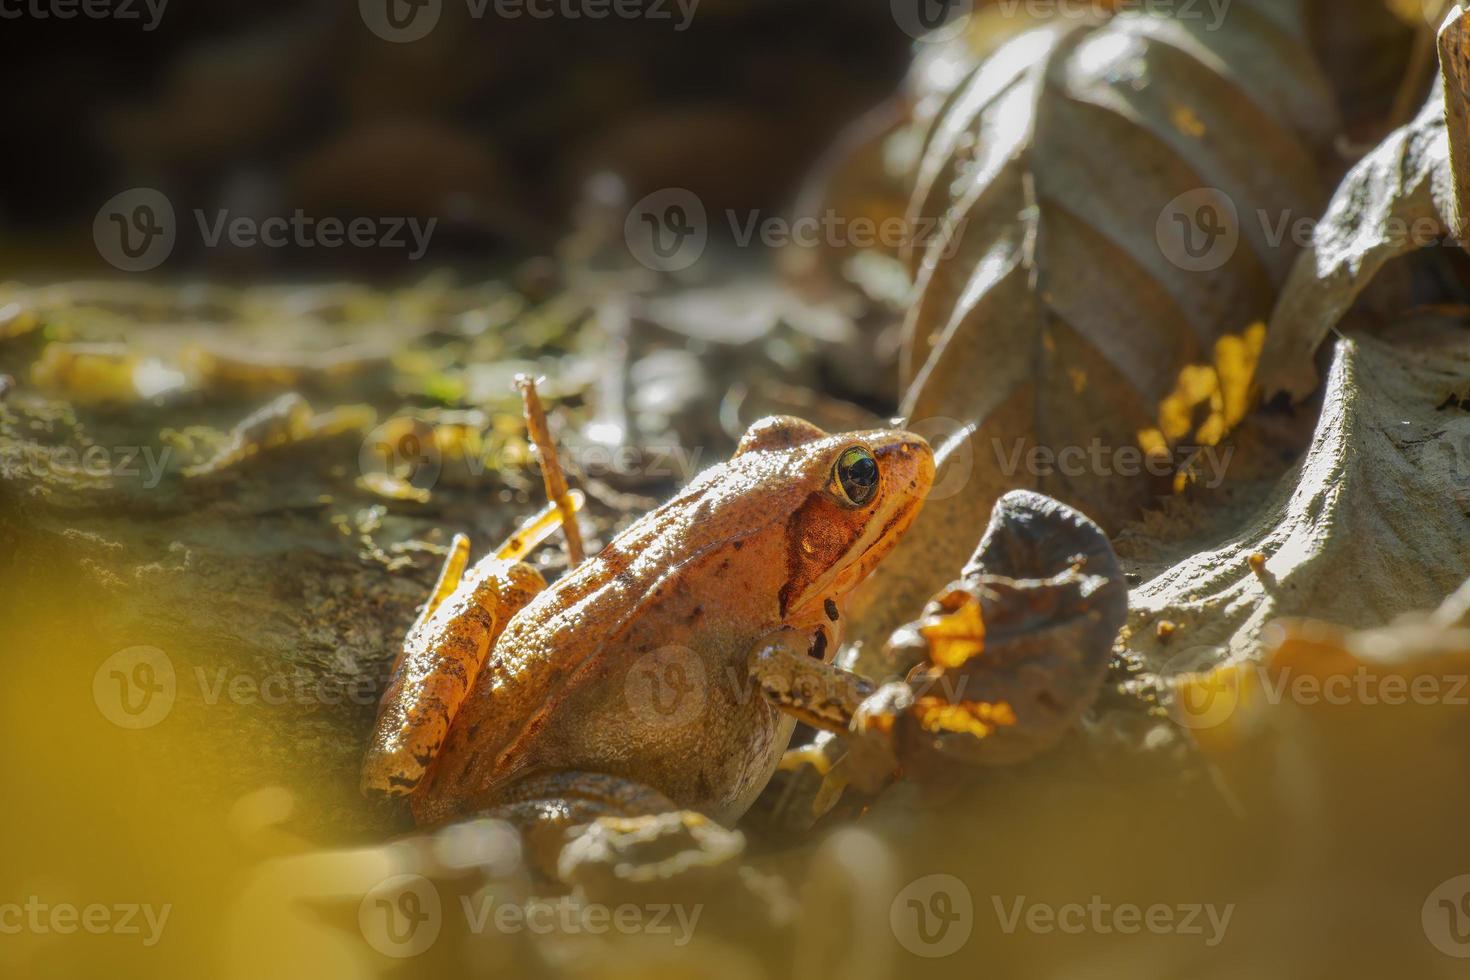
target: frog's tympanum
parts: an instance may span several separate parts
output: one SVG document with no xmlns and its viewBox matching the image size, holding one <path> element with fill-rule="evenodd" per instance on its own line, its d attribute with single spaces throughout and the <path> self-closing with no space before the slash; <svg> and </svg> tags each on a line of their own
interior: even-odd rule
<svg viewBox="0 0 1470 980">
<path fill-rule="evenodd" d="M 549 588 L 534 569 L 516 560 L 527 542 L 515 542 L 466 571 L 467 540 L 457 538 L 440 581 L 394 668 L 363 769 L 364 790 L 409 797 L 417 822 L 424 827 L 485 813 L 520 825 L 544 864 L 571 826 L 686 810 L 727 825 L 744 814 L 779 763 L 797 717 L 821 724 L 824 692 L 781 679 L 829 670 L 832 697 L 851 698 L 853 678 L 830 666 L 843 628 L 845 597 L 885 556 L 917 514 L 934 476 L 933 454 L 923 438 L 891 428 L 832 436 L 803 420 L 776 416 L 753 424 L 730 460 L 703 473 L 676 497 L 642 518 Z"/>
</svg>

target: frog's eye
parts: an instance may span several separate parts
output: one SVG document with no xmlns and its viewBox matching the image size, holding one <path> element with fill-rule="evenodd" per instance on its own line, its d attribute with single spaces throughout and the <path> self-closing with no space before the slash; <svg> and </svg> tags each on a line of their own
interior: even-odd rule
<svg viewBox="0 0 1470 980">
<path fill-rule="evenodd" d="M 835 481 L 846 501 L 855 506 L 864 505 L 874 496 L 878 483 L 879 472 L 877 463 L 871 452 L 861 447 L 853 447 L 844 451 L 839 458 L 834 469 Z"/>
</svg>

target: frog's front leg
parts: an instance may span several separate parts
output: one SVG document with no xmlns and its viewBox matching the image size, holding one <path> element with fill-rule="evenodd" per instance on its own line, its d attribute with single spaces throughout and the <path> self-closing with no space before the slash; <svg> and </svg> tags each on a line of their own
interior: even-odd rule
<svg viewBox="0 0 1470 980">
<path fill-rule="evenodd" d="M 813 657 L 809 652 L 809 642 L 804 635 L 792 630 L 781 630 L 768 637 L 756 646 L 749 657 L 748 668 L 763 697 L 776 708 L 815 728 L 845 734 L 859 706 L 876 689 L 872 683 L 859 675 Z"/>
<path fill-rule="evenodd" d="M 659 791 L 627 778 L 585 771 L 566 771 L 526 777 L 498 793 L 498 803 L 482 815 L 511 822 L 522 834 L 530 866 L 549 879 L 593 889 L 664 882 L 701 874 L 722 874 L 735 868 L 744 848 L 743 834 L 726 829 L 700 813 L 681 809 Z"/>
<path fill-rule="evenodd" d="M 779 710 L 825 733 L 809 744 L 784 752 L 779 769 L 794 772 L 809 766 L 822 781 L 812 802 L 812 815 L 818 817 L 832 809 L 849 783 L 867 784 L 872 781 L 870 774 L 890 772 L 894 761 L 881 752 L 876 757 L 869 743 L 849 739 L 854 729 L 863 727 L 862 705 L 878 688 L 860 675 L 811 656 L 805 635 L 786 629 L 769 636 L 754 648 L 748 660 L 749 673 L 765 700 Z"/>
</svg>

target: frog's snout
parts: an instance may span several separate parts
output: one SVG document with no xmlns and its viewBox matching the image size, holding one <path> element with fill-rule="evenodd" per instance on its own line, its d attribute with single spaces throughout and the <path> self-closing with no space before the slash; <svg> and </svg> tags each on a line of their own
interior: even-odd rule
<svg viewBox="0 0 1470 980">
<path fill-rule="evenodd" d="M 878 461 L 881 477 L 887 485 L 885 497 L 890 500 L 922 500 L 934 482 L 935 474 L 935 463 L 933 450 L 925 439 L 910 432 L 895 431 L 874 448 L 874 454 Z"/>
</svg>

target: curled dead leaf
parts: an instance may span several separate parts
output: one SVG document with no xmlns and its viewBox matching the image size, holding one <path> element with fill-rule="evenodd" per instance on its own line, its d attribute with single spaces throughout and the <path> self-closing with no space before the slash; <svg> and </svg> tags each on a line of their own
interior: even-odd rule
<svg viewBox="0 0 1470 980">
<path fill-rule="evenodd" d="M 1030 491 L 1013 491 L 998 501 L 983 541 L 960 579 L 931 601 L 920 620 L 895 632 L 885 653 L 896 668 L 907 671 L 906 681 L 881 687 L 862 707 L 859 727 L 887 742 L 893 760 L 920 773 L 933 769 L 940 758 L 979 766 L 1018 763 L 1052 746 L 1089 707 L 1099 691 L 1127 605 L 1126 587 L 1116 558 L 1104 534 L 1093 522 L 1068 506 Z"/>
</svg>

